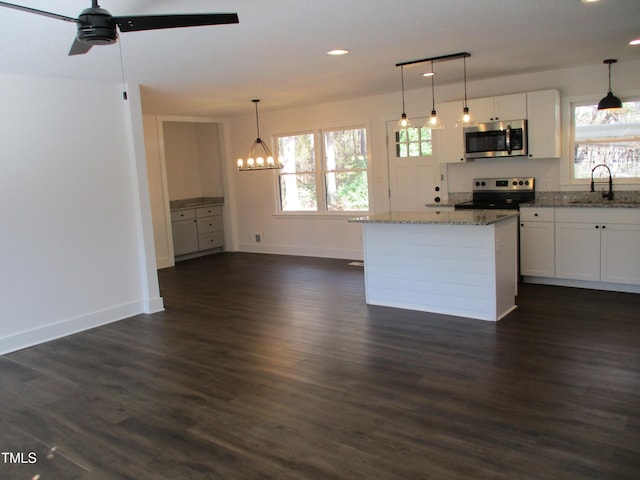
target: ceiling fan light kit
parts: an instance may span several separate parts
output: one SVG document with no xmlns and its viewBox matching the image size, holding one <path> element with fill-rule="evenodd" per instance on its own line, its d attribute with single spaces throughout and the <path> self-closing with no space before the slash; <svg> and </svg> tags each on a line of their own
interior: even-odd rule
<svg viewBox="0 0 640 480">
<path fill-rule="evenodd" d="M 77 19 L 46 11 L 0 1 L 1 6 L 77 24 L 77 33 L 68 55 L 86 54 L 93 46 L 114 44 L 118 38 L 117 28 L 122 32 L 189 27 L 238 23 L 240 22 L 236 13 L 173 14 L 163 15 L 113 16 L 105 9 L 100 7 L 97 0 L 92 0 L 92 5 L 81 12 Z"/>
</svg>

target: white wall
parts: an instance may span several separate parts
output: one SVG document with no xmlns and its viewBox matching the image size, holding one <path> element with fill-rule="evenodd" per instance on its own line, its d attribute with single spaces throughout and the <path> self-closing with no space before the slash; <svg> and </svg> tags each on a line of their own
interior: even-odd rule
<svg viewBox="0 0 640 480">
<path fill-rule="evenodd" d="M 344 258 L 362 258 L 361 241 L 361 229 L 356 225 L 348 224 L 345 218 L 332 219 L 302 216 L 287 218 L 275 215 L 277 194 L 275 172 L 238 172 L 232 168 L 237 158 L 245 156 L 255 136 L 255 113 L 248 114 L 230 119 L 230 139 L 227 157 L 229 181 L 233 185 L 232 210 L 237 226 L 234 236 L 233 248 L 245 251 L 300 254 Z M 374 179 L 372 206 L 375 213 L 388 210 L 388 177 L 385 121 L 396 120 L 401 112 L 401 99 L 398 93 L 279 111 L 269 111 L 268 98 L 264 98 L 260 114 L 261 137 L 266 140 L 276 134 L 296 132 L 304 129 L 366 121 L 370 122 L 371 146 L 370 156 Z M 474 98 L 554 88 L 559 90 L 564 103 L 563 116 L 566 123 L 568 101 L 573 98 L 591 97 L 597 101 L 607 93 L 607 68 L 601 63 L 595 65 L 534 73 L 472 82 L 468 84 L 469 98 Z M 569 151 L 563 144 L 563 158 L 543 160 L 521 159 L 492 159 L 448 166 L 448 187 L 450 192 L 468 191 L 472 178 L 512 175 L 536 177 L 538 189 L 555 190 L 575 188 L 567 185 L 569 162 Z M 620 97 L 640 94 L 637 80 L 640 76 L 640 60 L 617 63 L 613 75 L 613 91 Z M 424 116 L 431 97 L 431 88 L 405 92 L 408 117 Z M 462 84 L 436 87 L 436 103 L 460 100 L 464 94 Z M 255 233 L 263 233 L 262 242 L 257 244 L 252 240 Z M 617 188 L 626 188 L 617 182 Z"/>
<path fill-rule="evenodd" d="M 212 123 L 205 123 L 166 121 L 163 124 L 163 132 L 167 178 L 170 200 L 175 200 L 211 196 L 224 196 L 220 163 L 220 150 L 217 125 Z"/>
<path fill-rule="evenodd" d="M 0 163 L 0 305 L 0 354 L 140 313 L 162 310 L 156 273 L 142 131 L 142 119 L 138 87 L 130 88 L 128 103 L 121 99 L 121 85 L 101 84 L 65 80 L 1 75 L 0 80 L 0 128 L 3 138 L 3 154 Z"/>
</svg>

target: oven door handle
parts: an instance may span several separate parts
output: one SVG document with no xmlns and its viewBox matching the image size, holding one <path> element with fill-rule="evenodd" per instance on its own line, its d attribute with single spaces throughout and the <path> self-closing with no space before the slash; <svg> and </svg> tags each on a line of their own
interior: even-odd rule
<svg viewBox="0 0 640 480">
<path fill-rule="evenodd" d="M 507 152 L 510 156 L 512 152 L 511 145 L 511 127 L 509 124 L 506 129 L 506 144 Z"/>
</svg>

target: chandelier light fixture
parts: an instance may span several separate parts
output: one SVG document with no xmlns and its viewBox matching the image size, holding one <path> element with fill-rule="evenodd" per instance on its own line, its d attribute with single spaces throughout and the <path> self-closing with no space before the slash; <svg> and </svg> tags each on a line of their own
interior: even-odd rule
<svg viewBox="0 0 640 480">
<path fill-rule="evenodd" d="M 432 104 L 432 110 L 424 125 L 424 128 L 431 129 L 441 129 L 445 127 L 441 119 L 437 114 L 435 106 L 435 92 L 434 69 L 434 63 L 464 58 L 464 79 L 465 95 L 463 112 L 456 126 L 474 125 L 474 121 L 469 111 L 467 100 L 466 69 L 466 58 L 472 56 L 466 52 L 458 53 L 428 58 L 397 63 L 396 67 L 403 69 L 404 66 L 428 62 L 431 62 L 431 72 L 429 76 L 431 76 Z M 402 89 L 403 113 L 401 118 L 397 125 L 400 128 L 408 128 L 403 126 L 403 121 L 409 121 L 406 117 L 404 101 L 404 77 L 402 71 Z"/>
<path fill-rule="evenodd" d="M 609 87 L 607 95 L 599 102 L 598 106 L 598 110 L 618 109 L 622 109 L 622 101 L 612 93 L 611 80 L 611 64 L 617 63 L 617 59 L 607 59 L 602 63 L 608 64 L 609 76 Z"/>
<path fill-rule="evenodd" d="M 259 99 L 253 99 L 252 101 L 255 105 L 257 138 L 254 141 L 252 146 L 247 156 L 246 160 L 241 158 L 237 159 L 237 168 L 239 171 L 260 170 L 276 169 L 283 168 L 283 163 L 279 160 L 276 162 L 269 148 L 260 137 L 258 110 Z"/>
<path fill-rule="evenodd" d="M 404 66 L 401 66 L 401 74 L 402 96 L 402 112 L 400 120 L 397 122 L 397 126 L 402 129 L 411 128 L 412 126 L 410 121 L 407 117 L 405 110 L 405 103 L 404 80 Z"/>
</svg>

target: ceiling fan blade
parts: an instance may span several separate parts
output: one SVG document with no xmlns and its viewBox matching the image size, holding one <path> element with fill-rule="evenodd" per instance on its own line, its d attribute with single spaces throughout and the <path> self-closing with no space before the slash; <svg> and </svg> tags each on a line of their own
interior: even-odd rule
<svg viewBox="0 0 640 480">
<path fill-rule="evenodd" d="M 240 23 L 239 22 L 237 13 L 212 13 L 208 14 L 184 14 L 162 15 L 124 16 L 112 17 L 122 32 L 162 29 L 212 25 Z"/>
<path fill-rule="evenodd" d="M 71 56 L 75 55 L 86 54 L 92 47 L 92 45 L 88 43 L 82 42 L 75 38 L 73 43 L 69 51 L 68 55 Z"/>
<path fill-rule="evenodd" d="M 77 20 L 73 18 L 53 13 L 32 8 L 0 1 L 0 6 L 1 6 L 39 15 L 70 22 L 77 23 Z"/>
</svg>

